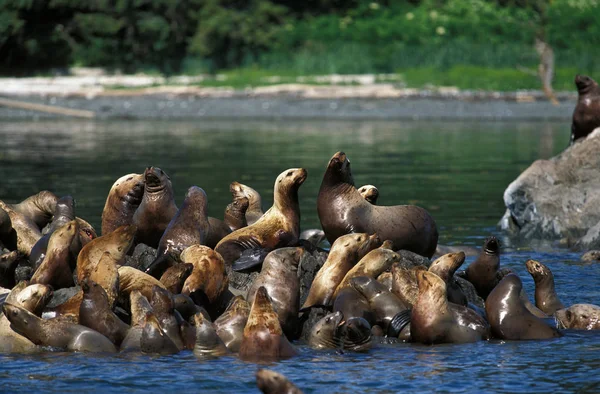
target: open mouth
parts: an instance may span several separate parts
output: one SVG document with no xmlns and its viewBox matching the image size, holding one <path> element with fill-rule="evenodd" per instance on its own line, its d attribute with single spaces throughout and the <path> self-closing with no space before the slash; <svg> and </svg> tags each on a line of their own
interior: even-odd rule
<svg viewBox="0 0 600 394">
<path fill-rule="evenodd" d="M 144 177 L 146 188 L 150 189 L 153 191 L 159 190 L 164 187 L 161 181 L 160 176 L 161 175 L 154 167 L 150 167 L 145 170 Z"/>
</svg>

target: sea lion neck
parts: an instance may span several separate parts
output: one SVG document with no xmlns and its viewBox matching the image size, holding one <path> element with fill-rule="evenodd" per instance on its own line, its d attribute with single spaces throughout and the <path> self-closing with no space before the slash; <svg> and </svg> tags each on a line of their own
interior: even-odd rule
<svg viewBox="0 0 600 394">
<path fill-rule="evenodd" d="M 298 193 L 298 187 L 294 185 L 291 185 L 287 187 L 283 187 L 276 185 L 274 192 L 274 205 L 279 211 L 284 212 L 288 212 L 290 211 L 298 213 L 298 218 L 299 220 L 300 211 Z"/>
</svg>

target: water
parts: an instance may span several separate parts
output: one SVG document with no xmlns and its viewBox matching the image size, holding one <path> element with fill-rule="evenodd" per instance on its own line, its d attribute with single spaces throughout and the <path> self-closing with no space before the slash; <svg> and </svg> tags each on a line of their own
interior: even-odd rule
<svg viewBox="0 0 600 394">
<path fill-rule="evenodd" d="M 77 200 L 77 213 L 99 229 L 101 211 L 109 188 L 118 177 L 131 172 L 142 172 L 149 164 L 163 168 L 171 177 L 179 204 L 190 185 L 202 186 L 209 195 L 209 214 L 220 218 L 231 197 L 227 187 L 233 179 L 251 185 L 263 195 L 264 209 L 271 205 L 274 178 L 289 167 L 305 167 L 309 177 L 300 190 L 303 229 L 319 227 L 315 200 L 328 159 L 338 150 L 344 150 L 350 158 L 357 186 L 374 183 L 380 190 L 380 205 L 412 203 L 428 208 L 438 223 L 441 244 L 480 246 L 487 235 L 498 234 L 495 225 L 504 212 L 502 194 L 507 185 L 534 160 L 551 157 L 562 150 L 568 141 L 569 125 L 534 123 L 270 122 L 84 122 L 46 121 L 42 122 L 3 122 L 0 126 L 0 199 L 13 203 L 45 188 L 59 195 L 72 194 Z M 397 391 L 507 392 L 600 391 L 600 335 L 594 332 L 567 331 L 564 338 L 548 341 L 501 342 L 494 341 L 463 345 L 422 346 L 406 344 L 379 344 L 367 354 L 317 352 L 299 344 L 300 357 L 268 365 L 288 377 L 306 392 Z M 258 367 L 231 357 L 199 362 L 190 351 L 167 357 L 94 355 L 54 353 L 39 355 L 0 355 L 0 388 L 4 391 L 159 391 L 257 392 L 254 375 Z M 504 252 L 500 263 L 518 272 L 528 293 L 533 296 L 533 283 L 523 264 L 529 258 L 539 259 L 554 270 L 558 295 L 565 304 L 598 303 L 600 265 L 580 263 L 578 254 L 551 246 L 538 250 L 525 241 L 503 238 Z"/>
</svg>

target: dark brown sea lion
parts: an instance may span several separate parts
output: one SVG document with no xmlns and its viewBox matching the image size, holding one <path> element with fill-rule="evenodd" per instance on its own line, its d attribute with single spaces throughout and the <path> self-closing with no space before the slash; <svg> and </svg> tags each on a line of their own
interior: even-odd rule
<svg viewBox="0 0 600 394">
<path fill-rule="evenodd" d="M 196 335 L 195 345 L 193 348 L 194 355 L 199 358 L 212 357 L 218 357 L 229 353 L 227 347 L 217 334 L 216 330 L 213 324 L 202 315 L 202 313 L 197 313 L 193 318 Z"/>
<path fill-rule="evenodd" d="M 547 314 L 550 315 L 554 314 L 557 310 L 566 308 L 564 305 L 559 299 L 556 293 L 553 274 L 550 269 L 543 264 L 534 260 L 529 260 L 525 263 L 528 272 L 530 273 L 534 280 L 535 284 L 535 303 L 537 307 Z"/>
<path fill-rule="evenodd" d="M 222 255 L 226 264 L 229 268 L 240 256 L 245 249 L 265 249 L 269 251 L 280 247 L 293 246 L 298 242 L 300 231 L 299 225 L 300 221 L 300 211 L 298 199 L 298 190 L 308 176 L 306 170 L 302 168 L 284 170 L 277 178 L 274 187 L 274 202 L 272 207 L 256 222 L 246 227 L 235 231 L 223 238 L 214 249 Z M 240 266 L 239 270 L 253 267 L 256 263 Z"/>
<path fill-rule="evenodd" d="M 392 330 L 400 331 L 403 327 L 391 327 L 395 316 L 402 312 L 407 310 L 408 306 L 402 302 L 399 298 L 392 293 L 382 284 L 370 277 L 362 276 L 351 278 L 350 283 L 369 303 L 370 308 L 375 317 L 375 324 L 379 325 L 386 333 Z"/>
<path fill-rule="evenodd" d="M 224 215 L 224 221 L 229 227 L 233 231 L 248 226 L 247 220 L 245 214 L 249 206 L 249 199 L 245 197 L 238 198 L 240 199 L 235 199 L 232 203 L 228 204 L 225 210 Z"/>
<path fill-rule="evenodd" d="M 340 237 L 333 243 L 330 252 L 326 261 L 317 273 L 313 281 L 307 298 L 302 308 L 307 308 L 318 305 L 328 305 L 334 302 L 333 296 L 338 286 L 351 268 L 369 252 L 381 245 L 381 241 L 377 234 L 369 235 L 365 233 L 358 233 L 356 234 L 347 234 Z"/>
<path fill-rule="evenodd" d="M 247 324 L 244 329 L 244 335 L 240 346 L 239 355 L 242 360 L 253 361 L 257 361 L 278 360 L 292 357 L 297 354 L 296 350 L 292 346 L 283 333 L 277 315 L 274 311 L 270 301 L 268 293 L 264 287 L 260 287 L 256 293 L 254 302 L 251 309 Z"/>
<path fill-rule="evenodd" d="M 94 282 L 101 286 L 105 291 L 109 301 L 110 309 L 114 307 L 119 295 L 120 289 L 118 267 L 114 259 L 109 252 L 104 252 L 98 263 L 88 276 L 89 280 Z"/>
<path fill-rule="evenodd" d="M 20 261 L 20 255 L 16 250 L 11 252 L 0 255 L 0 287 L 11 289 L 15 284 L 15 271 Z"/>
<path fill-rule="evenodd" d="M 301 232 L 298 239 L 307 241 L 311 244 L 316 247 L 317 246 L 324 240 L 325 240 L 325 233 L 320 229 L 309 229 Z"/>
<path fill-rule="evenodd" d="M 600 87 L 593 79 L 588 76 L 582 75 L 576 75 L 575 82 L 578 93 L 578 100 L 574 110 L 572 120 L 570 144 L 590 134 L 595 128 L 600 127 Z"/>
<path fill-rule="evenodd" d="M 125 351 L 141 351 L 141 338 L 146 318 L 146 314 L 152 312 L 152 308 L 148 300 L 139 291 L 135 290 L 130 293 L 130 296 L 131 326 L 126 336 L 121 343 L 120 350 Z"/>
<path fill-rule="evenodd" d="M 8 214 L 4 209 L 0 208 L 0 240 L 9 235 L 9 234 L 12 230 L 12 224 L 10 218 Z"/>
<path fill-rule="evenodd" d="M 319 320 L 312 328 L 309 334 L 308 341 L 309 346 L 315 349 L 342 349 L 342 340 L 339 331 L 341 326 L 344 322 L 344 315 L 339 311 L 328 314 Z"/>
<path fill-rule="evenodd" d="M 130 326 L 125 323 L 112 311 L 107 294 L 101 286 L 92 281 L 86 280 L 81 285 L 83 292 L 83 299 L 80 306 L 79 319 L 80 324 L 97 331 L 108 338 L 114 344 L 118 347 L 126 336 Z"/>
<path fill-rule="evenodd" d="M 497 273 L 500 266 L 500 255 L 499 251 L 500 247 L 499 243 L 496 237 L 491 236 L 484 241 L 483 249 L 478 257 L 474 262 L 470 264 L 465 273 L 466 275 L 466 279 L 473 284 L 479 296 L 485 300 L 497 283 Z"/>
<path fill-rule="evenodd" d="M 351 286 L 349 286 L 339 291 L 333 304 L 333 312 L 341 312 L 346 320 L 355 317 L 365 318 L 371 325 L 375 325 L 375 316 L 371 310 L 369 303 L 364 296 Z"/>
<path fill-rule="evenodd" d="M 12 228 L 12 230 L 4 234 L 2 241 L 9 249 L 18 251 L 23 255 L 27 257 L 31 254 L 31 251 L 36 243 L 42 236 L 41 232 L 36 223 L 21 213 L 17 211 L 0 200 L 0 207 L 9 217 Z"/>
<path fill-rule="evenodd" d="M 12 208 L 36 224 L 39 230 L 41 229 L 49 223 L 54 213 L 58 197 L 49 191 L 42 191 L 31 196 L 17 204 L 13 204 Z"/>
<path fill-rule="evenodd" d="M 600 307 L 592 304 L 574 304 L 568 308 L 559 310 L 555 312 L 555 316 L 561 327 L 567 329 L 590 330 L 600 330 Z"/>
<path fill-rule="evenodd" d="M 105 235 L 113 231 L 120 226 L 133 224 L 133 215 L 141 203 L 144 192 L 144 174 L 131 173 L 123 176 L 116 180 L 112 186 L 108 194 L 102 214 L 101 235 Z"/>
<path fill-rule="evenodd" d="M 174 306 L 172 296 L 167 290 L 162 287 L 157 286 L 153 286 L 152 291 L 152 297 L 150 301 L 155 317 L 157 318 L 162 329 L 171 339 L 180 350 L 184 348 L 177 319 L 174 314 Z"/>
<path fill-rule="evenodd" d="M 135 237 L 136 243 L 143 243 L 154 248 L 158 247 L 160 239 L 170 222 L 177 212 L 177 207 L 175 203 L 172 184 L 169 176 L 158 167 L 148 167 L 144 173 L 144 180 L 145 184 L 143 197 L 139 206 L 133 216 L 133 222 L 137 227 L 137 231 Z"/>
<path fill-rule="evenodd" d="M 4 313 L 11 323 L 11 327 L 20 334 L 26 337 L 34 343 L 38 345 L 60 348 L 71 351 L 92 352 L 116 352 L 115 346 L 104 336 L 96 331 L 84 326 L 67 322 L 62 320 L 50 319 L 42 319 L 29 312 L 23 308 L 6 303 L 2 307 Z"/>
<path fill-rule="evenodd" d="M 192 245 L 181 253 L 180 258 L 183 263 L 192 264 L 194 268 L 184 283 L 182 290 L 182 294 L 189 295 L 200 291 L 207 299 L 209 303 L 213 304 L 228 287 L 229 281 L 223 259 L 218 253 L 206 246 L 200 245 Z"/>
<path fill-rule="evenodd" d="M 265 369 L 259 369 L 256 374 L 257 387 L 265 394 L 302 394 L 302 391 L 293 384 L 283 375 L 274 371 Z"/>
<path fill-rule="evenodd" d="M 410 333 L 412 341 L 426 344 L 443 343 L 463 343 L 490 339 L 490 327 L 484 319 L 471 309 L 447 302 L 446 282 L 432 272 L 422 270 L 417 272 L 417 276 L 419 288 L 419 295 L 416 302 L 412 307 Z"/>
<path fill-rule="evenodd" d="M 260 273 L 253 283 L 247 293 L 247 299 L 249 303 L 253 303 L 256 291 L 262 286 L 266 289 L 270 297 L 273 307 L 279 318 L 280 325 L 287 336 L 293 338 L 296 334 L 298 327 L 298 319 L 300 292 L 300 284 L 298 272 L 298 266 L 301 258 L 305 251 L 302 247 L 289 247 L 277 249 L 269 253 L 265 259 Z"/>
<path fill-rule="evenodd" d="M 77 259 L 77 279 L 79 284 L 86 279 L 96 267 L 105 252 L 109 252 L 116 265 L 121 265 L 123 260 L 133 241 L 133 238 L 136 233 L 136 227 L 132 225 L 118 227 L 115 231 L 94 239 L 84 246 L 80 252 Z"/>
<path fill-rule="evenodd" d="M 143 353 L 169 355 L 179 353 L 180 349 L 162 329 L 158 320 L 152 312 L 147 312 L 140 341 L 140 348 Z"/>
<path fill-rule="evenodd" d="M 214 323 L 217 333 L 231 352 L 238 352 L 244 335 L 244 329 L 246 325 L 250 311 L 250 305 L 240 296 L 236 296 L 232 302 L 226 310 Z"/>
<path fill-rule="evenodd" d="M 485 308 L 494 338 L 513 340 L 540 339 L 554 338 L 562 336 L 556 328 L 550 326 L 543 320 L 535 316 L 528 311 L 521 300 L 520 295 L 522 287 L 522 283 L 519 277 L 513 273 L 505 276 L 489 295 L 485 303 Z"/>
<path fill-rule="evenodd" d="M 49 240 L 46 254 L 43 261 L 34 273 L 31 279 L 32 284 L 37 283 L 51 285 L 55 290 L 70 287 L 74 285 L 73 276 L 69 262 L 71 245 L 78 232 L 78 225 L 76 220 L 72 220 L 53 232 Z"/>
<path fill-rule="evenodd" d="M 159 281 L 165 286 L 167 290 L 173 294 L 177 294 L 181 293 L 184 283 L 191 273 L 194 267 L 192 264 L 175 264 L 167 269 L 162 275 Z"/>
<path fill-rule="evenodd" d="M 354 317 L 346 319 L 345 323 L 340 327 L 339 334 L 341 338 L 343 349 L 358 352 L 364 352 L 370 349 L 372 343 L 371 326 L 365 319 L 358 317 Z"/>
<path fill-rule="evenodd" d="M 236 182 L 232 182 L 230 185 L 230 191 L 235 201 L 243 198 L 247 198 L 249 203 L 248 207 L 245 214 L 246 220 L 248 225 L 254 224 L 263 214 L 261 196 L 257 191 L 250 187 L 246 185 Z"/>
<path fill-rule="evenodd" d="M 374 205 L 376 205 L 377 200 L 379 196 L 379 192 L 377 188 L 375 186 L 371 185 L 365 185 L 360 187 L 359 186 L 358 190 L 361 195 L 365 200 Z"/>
<path fill-rule="evenodd" d="M 426 257 L 430 257 L 434 254 L 438 238 L 438 231 L 434 220 L 425 209 L 411 205 L 383 206 L 372 205 L 364 199 L 355 187 L 349 161 L 344 152 L 337 152 L 330 161 L 322 181 L 317 202 L 318 215 L 323 229 L 330 243 L 334 242 L 340 236 L 350 233 L 376 233 L 384 240 L 391 240 L 395 248 L 408 250 Z"/>
<path fill-rule="evenodd" d="M 135 268 L 127 266 L 118 267 L 120 293 L 128 297 L 132 291 L 137 290 L 150 301 L 152 298 L 152 292 L 153 286 L 157 286 L 165 288 L 161 282 L 155 278 Z"/>
</svg>

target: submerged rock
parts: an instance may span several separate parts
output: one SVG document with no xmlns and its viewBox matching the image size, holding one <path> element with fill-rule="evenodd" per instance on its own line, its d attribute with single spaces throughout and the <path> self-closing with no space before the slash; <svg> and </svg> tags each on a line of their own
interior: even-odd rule
<svg viewBox="0 0 600 394">
<path fill-rule="evenodd" d="M 583 140 L 567 148 L 563 152 L 549 160 L 537 160 L 514 181 L 509 185 L 504 194 L 504 200 L 507 210 L 499 224 L 502 229 L 520 238 L 554 240 L 565 238 L 575 241 L 580 249 L 588 249 L 594 246 L 600 246 L 600 170 L 600 127 Z"/>
</svg>

